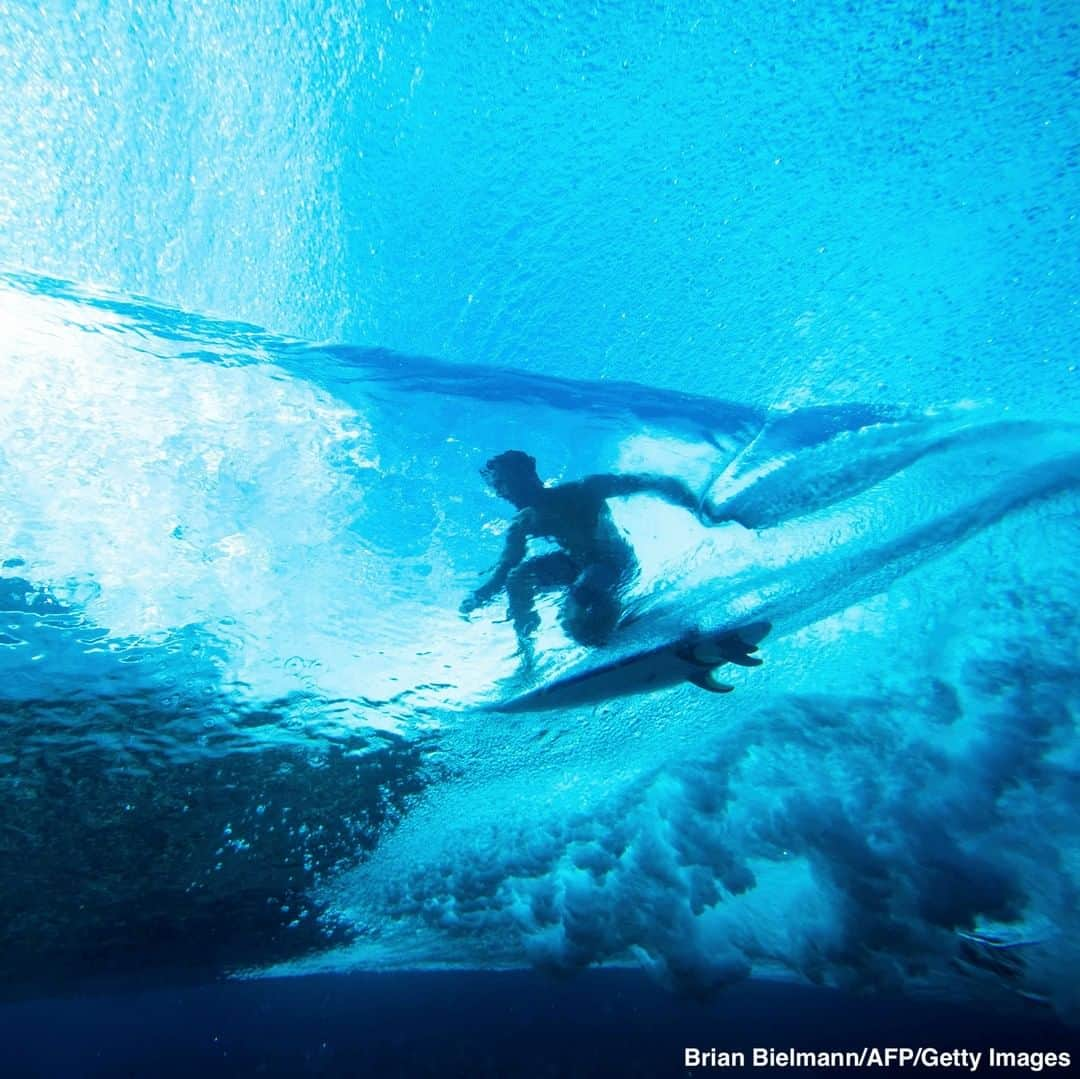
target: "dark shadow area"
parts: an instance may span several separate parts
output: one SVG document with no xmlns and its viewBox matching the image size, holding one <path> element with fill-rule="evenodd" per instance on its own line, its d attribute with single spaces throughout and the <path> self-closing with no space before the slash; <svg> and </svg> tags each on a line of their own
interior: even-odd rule
<svg viewBox="0 0 1080 1079">
<path fill-rule="evenodd" d="M 741 983 L 703 1004 L 670 995 L 638 971 L 591 971 L 564 982 L 527 972 L 368 974 L 225 984 L 178 990 L 9 1005 L 0 1008 L 0 1035 L 6 1048 L 5 1074 L 13 1076 L 347 1076 L 680 1076 L 688 1074 L 744 1074 L 738 1069 L 685 1069 L 686 1047 L 751 1053 L 756 1048 L 840 1051 L 867 1047 L 934 1046 L 941 1050 L 1077 1051 L 1079 1036 L 1042 1013 L 993 1014 L 941 1001 L 854 997 L 837 992 L 782 984 Z M 782 1074 L 813 1074 L 801 1068 L 784 1068 Z M 746 1072 L 781 1074 L 778 1069 L 760 1067 Z"/>
<path fill-rule="evenodd" d="M 274 749 L 167 765 L 122 767 L 106 753 L 53 754 L 39 744 L 31 753 L 5 744 L 0 775 L 0 859 L 7 868 L 0 878 L 0 996 L 15 1000 L 36 993 L 77 993 L 88 989 L 207 981 L 232 970 L 284 960 L 345 940 L 345 933 L 321 922 L 309 892 L 323 874 L 353 865 L 372 847 L 380 828 L 398 817 L 403 799 L 421 789 L 422 748 L 395 744 L 356 755 L 336 746 L 316 753 Z M 27 729 L 29 704 L 22 703 L 16 724 L 0 712 L 0 730 Z"/>
</svg>

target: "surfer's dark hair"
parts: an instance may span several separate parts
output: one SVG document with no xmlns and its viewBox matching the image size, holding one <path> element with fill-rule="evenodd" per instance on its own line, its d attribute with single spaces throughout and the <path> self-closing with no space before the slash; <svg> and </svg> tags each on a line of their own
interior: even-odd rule
<svg viewBox="0 0 1080 1079">
<path fill-rule="evenodd" d="M 481 471 L 481 474 L 487 482 L 491 483 L 496 475 L 500 475 L 514 481 L 539 479 L 536 467 L 536 459 L 530 455 L 520 450 L 507 450 L 489 459 Z"/>
</svg>

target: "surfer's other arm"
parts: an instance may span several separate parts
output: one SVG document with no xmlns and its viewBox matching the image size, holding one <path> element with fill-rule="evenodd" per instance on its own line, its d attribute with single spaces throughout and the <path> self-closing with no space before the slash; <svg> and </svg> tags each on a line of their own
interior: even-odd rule
<svg viewBox="0 0 1080 1079">
<path fill-rule="evenodd" d="M 516 515 L 506 535 L 502 555 L 488 579 L 465 598 L 460 607 L 461 614 L 467 615 L 476 609 L 490 602 L 505 588 L 510 572 L 521 563 L 527 553 L 527 540 L 530 533 L 529 524 L 529 514 L 527 510 Z"/>
<path fill-rule="evenodd" d="M 588 491 L 601 499 L 642 494 L 653 494 L 672 504 L 686 509 L 700 517 L 703 513 L 703 500 L 682 481 L 673 477 L 656 474 L 629 474 L 592 475 L 582 481 Z"/>
</svg>

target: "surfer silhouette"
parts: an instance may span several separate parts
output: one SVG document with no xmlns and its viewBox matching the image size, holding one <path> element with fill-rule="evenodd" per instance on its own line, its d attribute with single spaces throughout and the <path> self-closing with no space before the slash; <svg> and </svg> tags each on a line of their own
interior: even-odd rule
<svg viewBox="0 0 1080 1079">
<path fill-rule="evenodd" d="M 701 516 L 701 500 L 684 483 L 672 477 L 649 474 L 600 474 L 546 488 L 537 474 L 535 458 L 519 450 L 508 450 L 490 459 L 480 473 L 495 493 L 519 509 L 506 535 L 502 555 L 488 578 L 463 601 L 460 609 L 464 617 L 506 591 L 509 615 L 516 633 L 523 665 L 531 665 L 533 654 L 531 637 L 541 622 L 534 603 L 539 592 L 567 589 L 558 620 L 569 636 L 582 645 L 603 645 L 615 628 L 622 611 L 622 592 L 638 571 L 635 552 L 615 524 L 607 504 L 609 498 L 649 493 Z M 527 558 L 530 537 L 549 539 L 558 549 Z"/>
</svg>

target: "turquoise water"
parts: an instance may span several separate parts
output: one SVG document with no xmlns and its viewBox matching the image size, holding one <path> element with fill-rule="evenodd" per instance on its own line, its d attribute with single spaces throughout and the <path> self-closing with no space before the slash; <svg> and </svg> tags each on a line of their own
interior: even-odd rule
<svg viewBox="0 0 1080 1079">
<path fill-rule="evenodd" d="M 703 993 L 749 977 L 1040 1006 L 1075 1020 L 1077 939 L 1077 297 L 1076 22 L 1063 5 L 760 5 L 727 10 L 325 5 L 0 7 L 0 690 L 6 857 L 34 867 L 34 896 L 9 878 L 8 983 L 24 987 L 139 966 L 164 979 L 190 961 L 201 974 L 638 964 L 680 992 Z M 561 632 L 555 594 L 541 602 L 537 669 L 522 677 L 501 602 L 463 620 L 458 606 L 498 555 L 511 510 L 486 492 L 477 469 L 511 446 L 535 454 L 545 481 L 641 470 L 678 477 L 697 497 L 698 515 L 643 496 L 612 503 L 642 568 L 625 599 L 638 620 L 595 655 Z M 727 630 L 760 618 L 773 624 L 759 669 L 735 671 L 725 697 L 689 686 L 557 712 L 499 717 L 483 710 L 505 695 L 702 630 Z"/>
<path fill-rule="evenodd" d="M 0 263 L 151 296 L 174 306 L 238 318 L 281 332 L 556 374 L 630 379 L 762 404 L 849 399 L 928 404 L 975 396 L 1042 413 L 1049 401 L 1075 403 L 1077 181 L 1074 12 L 1070 3 L 899 3 L 864 11 L 842 3 L 667 6 L 533 4 L 351 4 L 141 5 L 94 2 L 51 5 L 8 4 L 1 36 Z"/>
</svg>

